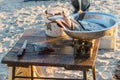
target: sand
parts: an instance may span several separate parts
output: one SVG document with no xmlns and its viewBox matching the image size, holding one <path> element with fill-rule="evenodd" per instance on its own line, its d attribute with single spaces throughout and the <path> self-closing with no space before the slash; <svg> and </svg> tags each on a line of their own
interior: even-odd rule
<svg viewBox="0 0 120 80">
<path fill-rule="evenodd" d="M 27 2 L 23 2 L 23 0 L 0 0 L 0 61 L 15 44 L 19 39 L 25 30 L 32 28 L 36 28 L 45 30 L 45 26 L 44 25 L 46 22 L 46 18 L 44 15 L 44 11 L 49 8 L 55 7 L 59 7 L 66 8 L 68 11 L 68 13 L 72 13 L 73 10 L 72 5 L 71 5 L 69 0 L 61 0 L 53 1 L 55 0 L 45 1 L 36 1 L 38 2 L 33 1 Z M 116 49 L 115 51 L 102 49 L 103 50 L 99 50 L 98 55 L 96 61 L 96 72 L 97 80 L 112 80 L 118 65 L 119 65 L 120 59 L 120 43 L 119 45 L 120 39 L 120 27 L 119 29 L 120 24 L 118 24 L 117 33 L 117 40 Z M 116 15 L 119 19 L 120 17 L 120 0 L 91 0 L 91 6 L 89 10 L 89 11 L 102 12 L 103 12 Z M 52 76 L 59 76 L 57 75 L 64 77 L 81 78 L 81 72 L 77 71 L 73 72 L 74 71 L 66 71 L 62 68 L 60 68 L 48 67 L 44 70 L 47 75 Z M 8 71 L 8 67 L 5 65 L 1 63 L 0 66 L 0 80 L 7 80 Z M 92 80 L 91 73 L 92 72 L 90 72 L 89 80 Z"/>
</svg>

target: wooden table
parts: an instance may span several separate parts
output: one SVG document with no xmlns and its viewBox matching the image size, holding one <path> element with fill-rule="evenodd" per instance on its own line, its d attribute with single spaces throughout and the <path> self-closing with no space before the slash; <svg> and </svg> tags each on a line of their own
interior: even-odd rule
<svg viewBox="0 0 120 80">
<path fill-rule="evenodd" d="M 48 66 L 63 67 L 67 70 L 78 70 L 83 71 L 83 74 L 84 80 L 87 80 L 87 73 L 89 69 L 92 69 L 93 77 L 94 80 L 96 80 L 95 71 L 95 63 L 98 47 L 97 48 L 99 41 L 97 40 L 95 40 L 95 44 L 96 44 L 93 51 L 92 57 L 87 59 L 76 59 L 74 56 L 74 51 L 73 47 L 69 45 L 69 43 L 68 36 L 66 36 L 55 38 L 51 38 L 45 35 L 45 31 L 43 30 L 33 29 L 32 29 L 25 31 L 25 32 L 18 42 L 16 44 L 8 53 L 2 60 L 3 65 L 4 64 L 7 64 L 7 66 L 12 68 L 12 80 L 15 80 L 15 78 L 27 78 L 32 80 L 37 79 L 54 79 L 63 80 L 63 78 L 59 78 L 41 77 L 34 77 L 33 74 L 34 68 L 33 70 L 32 66 Z M 36 43 L 42 45 L 48 46 L 53 48 L 54 50 L 55 51 L 49 54 L 39 54 L 36 52 L 35 51 L 33 46 L 32 43 Z M 31 67 L 31 75 L 26 77 L 27 76 L 16 76 L 16 67 Z M 17 54 L 20 49 L 22 45 L 25 40 L 28 40 L 27 48 L 23 56 L 19 58 L 18 56 L 17 58 Z M 69 78 L 68 80 L 70 80 Z"/>
</svg>

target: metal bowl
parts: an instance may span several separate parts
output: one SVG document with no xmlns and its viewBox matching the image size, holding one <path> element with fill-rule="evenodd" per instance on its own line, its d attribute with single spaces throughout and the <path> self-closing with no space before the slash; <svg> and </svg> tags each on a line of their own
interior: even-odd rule
<svg viewBox="0 0 120 80">
<path fill-rule="evenodd" d="M 85 15 L 83 20 L 99 24 L 106 26 L 107 27 L 100 30 L 90 31 L 74 31 L 72 30 L 64 29 L 65 33 L 69 36 L 76 39 L 88 40 L 97 39 L 102 37 L 109 33 L 113 28 L 114 30 L 117 25 L 118 19 L 118 18 L 113 15 L 104 13 L 94 12 L 86 12 L 86 15 Z M 73 14 L 71 15 L 70 16 L 70 17 L 75 19 L 75 17 L 76 17 L 80 14 Z"/>
</svg>

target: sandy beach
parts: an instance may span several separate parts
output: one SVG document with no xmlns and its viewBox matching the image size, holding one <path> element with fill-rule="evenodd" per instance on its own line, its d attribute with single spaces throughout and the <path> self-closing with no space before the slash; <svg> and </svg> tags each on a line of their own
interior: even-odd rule
<svg viewBox="0 0 120 80">
<path fill-rule="evenodd" d="M 44 30 L 46 29 L 44 25 L 46 22 L 46 17 L 44 16 L 44 12 L 47 8 L 48 9 L 55 7 L 60 7 L 64 8 L 68 10 L 68 13 L 72 13 L 73 12 L 73 8 L 70 2 L 70 0 L 59 0 L 53 1 L 55 0 L 45 1 L 36 1 L 38 2 L 33 1 L 25 2 L 22 0 L 0 0 L 0 61 L 15 44 L 20 38 L 26 29 L 36 28 Z M 119 22 L 117 28 L 117 32 L 116 39 L 117 37 L 116 43 L 116 47 L 115 51 L 111 50 L 102 49 L 98 51 L 98 55 L 96 61 L 96 74 L 97 80 L 115 80 L 113 78 L 116 73 L 116 69 L 120 71 L 117 66 L 120 65 L 120 24 Z M 91 5 L 89 11 L 98 12 L 102 12 L 115 15 L 116 16 L 119 18 L 120 18 L 120 0 L 91 0 Z M 66 71 L 62 68 L 49 67 L 44 69 L 45 73 L 49 76 L 55 76 L 59 75 L 63 77 L 81 78 L 81 72 L 77 71 L 73 72 L 74 71 Z M 8 67 L 5 65 L 1 63 L 0 64 L 0 80 L 8 80 L 7 75 L 8 77 Z M 90 72 L 88 78 L 90 80 L 92 80 L 92 76 L 91 78 L 92 73 Z M 120 72 L 118 72 L 119 73 L 120 75 Z M 119 80 L 120 80 L 120 78 L 118 79 Z M 55 74 L 57 75 L 54 75 Z"/>
</svg>

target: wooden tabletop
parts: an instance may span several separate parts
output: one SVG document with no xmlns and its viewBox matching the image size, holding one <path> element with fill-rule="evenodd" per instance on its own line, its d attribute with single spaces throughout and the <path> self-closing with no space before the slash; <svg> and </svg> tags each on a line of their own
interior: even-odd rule
<svg viewBox="0 0 120 80">
<path fill-rule="evenodd" d="M 70 45 L 69 44 L 70 41 L 68 40 L 68 36 L 66 36 L 54 38 L 49 37 L 45 35 L 45 31 L 43 30 L 33 29 L 32 29 L 25 31 L 25 32 L 18 42 L 16 44 L 7 54 L 2 60 L 2 63 L 7 64 L 9 66 L 27 66 L 32 65 L 47 66 L 51 66 L 64 67 L 69 66 L 74 67 L 78 67 L 81 68 L 79 67 L 93 68 L 91 67 L 95 64 L 95 60 L 97 53 L 97 48 L 93 51 L 95 51 L 92 56 L 91 58 L 85 59 L 76 59 L 74 56 L 74 50 L 72 46 Z M 33 47 L 32 43 L 36 43 L 40 45 L 45 46 L 52 47 L 54 50 L 55 51 L 48 54 L 37 54 L 39 53 L 34 50 L 34 45 Z M 25 40 L 27 40 L 28 41 L 27 48 L 24 54 L 20 59 L 17 55 L 17 54 L 20 49 L 22 45 Z"/>
</svg>

